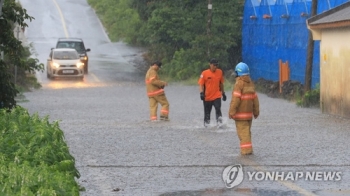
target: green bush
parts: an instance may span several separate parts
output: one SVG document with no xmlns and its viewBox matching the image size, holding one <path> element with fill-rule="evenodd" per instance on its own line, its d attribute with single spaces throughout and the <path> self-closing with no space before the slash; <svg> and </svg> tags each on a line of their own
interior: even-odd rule
<svg viewBox="0 0 350 196">
<path fill-rule="evenodd" d="M 28 15 L 26 9 L 23 9 L 17 1 L 10 0 L 3 4 L 2 11 L 2 16 L 0 22 L 0 40 L 1 50 L 4 54 L 2 58 L 0 58 L 0 108 L 5 108 L 10 109 L 16 106 L 16 95 L 19 93 L 15 86 L 14 81 L 14 68 L 17 67 L 18 69 L 18 77 L 15 81 L 21 83 L 21 80 L 16 81 L 20 79 L 21 73 L 39 71 L 43 71 L 45 66 L 36 59 L 30 57 L 30 51 L 21 44 L 23 43 L 14 36 L 14 29 L 18 27 L 23 28 L 28 27 L 27 22 L 33 21 L 34 17 Z"/>
<path fill-rule="evenodd" d="M 41 118 L 36 114 L 30 116 L 27 110 L 18 106 L 10 110 L 0 109 L 0 129 L 1 133 L 0 140 L 0 195 L 79 195 L 79 186 L 75 180 L 81 176 L 75 166 L 75 158 L 69 153 L 69 149 L 65 141 L 63 132 L 59 127 L 58 122 L 50 123 L 47 117 Z"/>
<path fill-rule="evenodd" d="M 319 107 L 320 101 L 320 87 L 318 83 L 315 88 L 305 93 L 301 98 L 297 99 L 297 100 L 296 104 L 301 107 L 310 107 L 315 106 Z"/>
<path fill-rule="evenodd" d="M 207 67 L 209 58 L 217 58 L 220 63 L 220 67 L 224 70 L 229 70 L 241 60 L 241 26 L 242 22 L 241 18 L 244 6 L 244 0 L 219 0 L 214 3 L 210 28 L 208 24 L 208 12 L 207 3 L 200 0 L 167 1 L 159 0 L 146 1 L 142 0 L 88 0 L 88 2 L 96 11 L 108 33 L 111 40 L 114 41 L 122 40 L 130 44 L 144 46 L 147 50 L 147 54 L 144 55 L 148 64 L 155 60 L 162 60 L 164 68 L 162 74 L 177 81 L 182 81 L 199 75 L 202 69 Z"/>
</svg>

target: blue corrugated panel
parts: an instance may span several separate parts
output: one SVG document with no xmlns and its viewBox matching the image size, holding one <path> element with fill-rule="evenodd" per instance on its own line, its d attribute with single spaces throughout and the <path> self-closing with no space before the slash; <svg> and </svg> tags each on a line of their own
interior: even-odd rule
<svg viewBox="0 0 350 196">
<path fill-rule="evenodd" d="M 310 17 L 311 7 L 311 0 L 278 0 L 274 1 L 268 0 L 246 0 L 245 4 L 242 33 L 243 51 L 242 50 L 243 61 L 250 66 L 251 76 L 255 80 L 261 77 L 267 79 L 277 81 L 279 77 L 279 69 L 278 62 L 280 58 L 283 62 L 288 61 L 291 69 L 291 79 L 304 83 L 305 77 L 305 71 L 307 52 L 307 44 L 309 31 L 306 26 L 306 20 Z M 315 43 L 312 82 L 313 88 L 320 81 L 319 58 L 319 43 L 317 40 Z M 349 0 L 318 0 L 318 13 L 322 12 L 348 1 Z M 264 15 L 268 15 L 272 18 L 264 18 Z M 303 16 L 303 13 L 308 15 Z"/>
</svg>

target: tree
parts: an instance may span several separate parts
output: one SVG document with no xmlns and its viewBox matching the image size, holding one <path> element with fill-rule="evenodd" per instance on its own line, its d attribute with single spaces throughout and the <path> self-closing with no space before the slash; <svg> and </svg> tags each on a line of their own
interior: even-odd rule
<svg viewBox="0 0 350 196">
<path fill-rule="evenodd" d="M 311 31 L 309 31 L 308 39 L 307 58 L 305 73 L 305 84 L 304 91 L 305 93 L 311 90 L 311 86 L 312 80 L 311 82 L 312 76 L 312 68 L 313 60 L 314 46 L 314 42 L 313 40 Z M 316 0 L 312 0 L 311 16 L 315 16 L 317 13 L 317 5 L 318 1 Z"/>
<path fill-rule="evenodd" d="M 210 32 L 210 36 L 207 35 L 208 11 L 208 5 L 206 1 L 200 0 L 174 0 L 170 1 L 158 0 L 126 0 L 110 0 L 87 0 L 100 15 L 111 37 L 119 30 L 118 36 L 125 36 L 125 40 L 133 40 L 129 43 L 142 45 L 149 49 L 144 56 L 147 61 L 162 60 L 164 64 L 162 72 L 175 79 L 181 80 L 199 76 L 198 75 L 203 68 L 207 68 L 209 59 L 214 57 L 220 59 L 220 67 L 223 69 L 232 69 L 234 65 L 238 63 L 241 58 L 241 33 L 242 15 L 244 4 L 244 0 L 217 0 L 213 1 L 213 8 L 211 11 Z M 135 12 L 126 12 L 128 6 Z M 210 56 L 208 56 L 208 48 L 210 48 Z"/>
<path fill-rule="evenodd" d="M 28 58 L 24 58 L 26 51 L 26 49 L 22 46 L 22 42 L 18 40 L 14 35 L 14 25 L 16 24 L 22 28 L 28 27 L 26 20 L 32 21 L 34 18 L 28 15 L 26 9 L 24 9 L 18 4 L 13 0 L 5 0 L 2 9 L 2 15 L 0 15 L 0 51 L 2 51 L 4 55 L 0 60 L 0 108 L 5 108 L 10 109 L 16 106 L 16 102 L 15 97 L 19 93 L 15 86 L 13 82 L 13 73 L 9 72 L 10 66 L 16 65 L 20 69 L 31 72 L 38 70 L 43 70 L 43 65 L 38 63 L 38 59 Z"/>
<path fill-rule="evenodd" d="M 3 6 L 4 0 L 0 0 L 0 18 L 2 15 L 2 8 Z"/>
</svg>

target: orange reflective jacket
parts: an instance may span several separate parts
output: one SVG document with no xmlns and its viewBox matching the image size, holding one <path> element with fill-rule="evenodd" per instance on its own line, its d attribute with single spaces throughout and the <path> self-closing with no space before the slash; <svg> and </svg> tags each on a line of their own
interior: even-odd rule
<svg viewBox="0 0 350 196">
<path fill-rule="evenodd" d="M 210 69 L 206 69 L 208 70 L 203 71 L 199 79 L 198 84 L 201 85 L 205 86 L 205 101 L 212 101 L 218 98 L 221 98 L 222 95 L 220 87 L 220 83 L 224 83 L 224 79 L 223 74 L 221 69 L 216 69 L 213 73 Z"/>
</svg>

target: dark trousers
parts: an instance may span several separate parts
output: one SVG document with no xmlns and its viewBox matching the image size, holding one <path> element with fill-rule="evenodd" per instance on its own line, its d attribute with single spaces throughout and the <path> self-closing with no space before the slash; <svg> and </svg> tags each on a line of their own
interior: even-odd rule
<svg viewBox="0 0 350 196">
<path fill-rule="evenodd" d="M 216 120 L 218 120 L 218 118 L 222 116 L 221 109 L 221 98 L 218 98 L 212 101 L 203 101 L 204 107 L 204 122 L 209 123 L 210 123 L 210 116 L 212 108 L 212 106 L 214 106 L 216 113 Z"/>
</svg>

